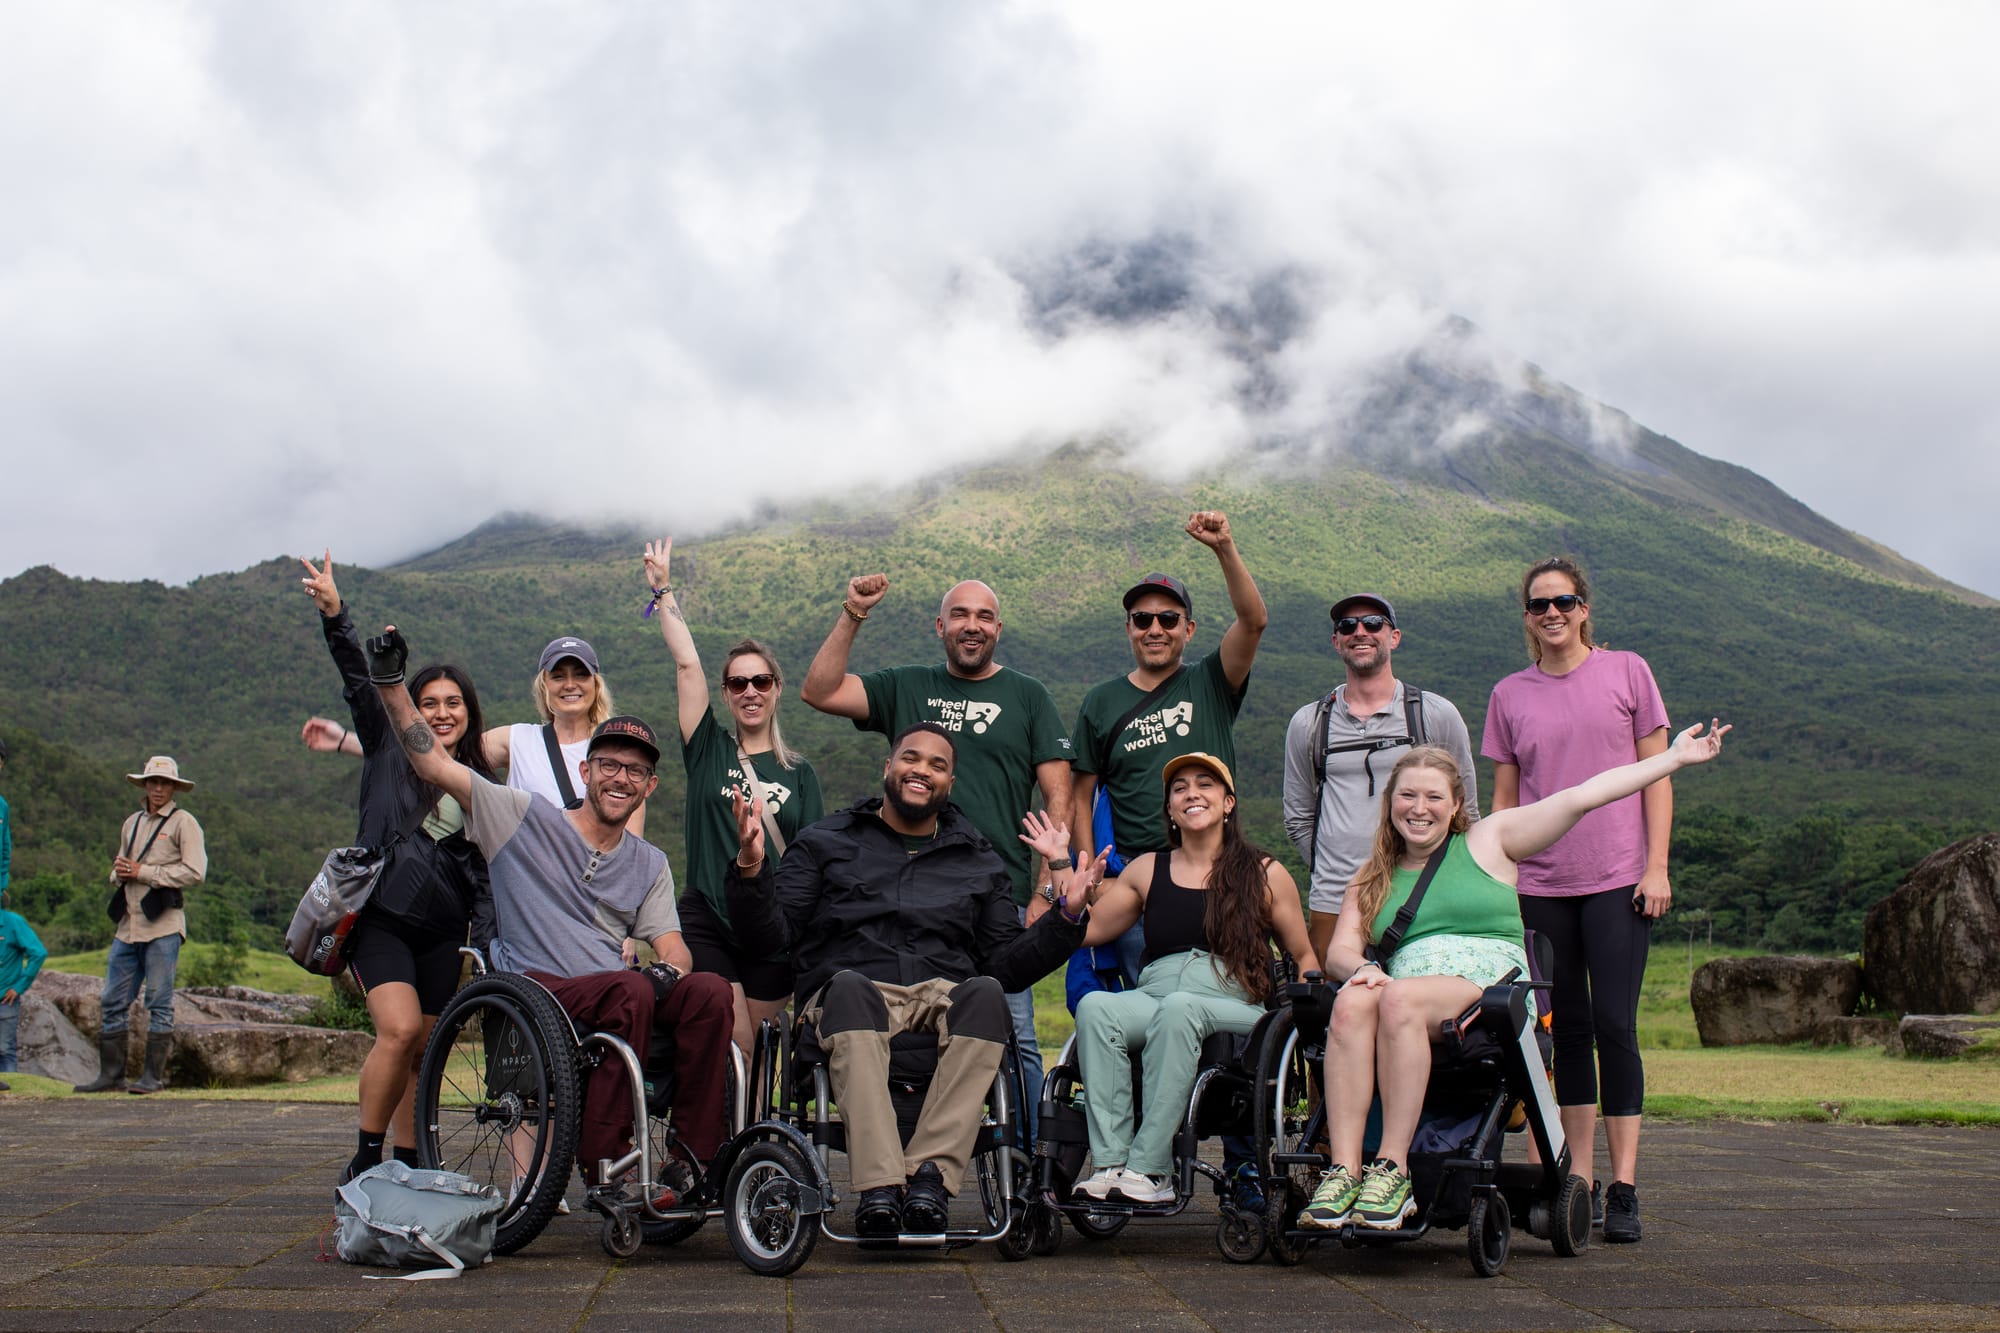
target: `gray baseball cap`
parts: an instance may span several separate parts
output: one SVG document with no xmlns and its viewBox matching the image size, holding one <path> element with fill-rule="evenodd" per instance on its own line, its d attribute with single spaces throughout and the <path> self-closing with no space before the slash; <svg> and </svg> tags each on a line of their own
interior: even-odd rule
<svg viewBox="0 0 2000 1333">
<path fill-rule="evenodd" d="M 586 641 L 573 636 L 565 636 L 550 641 L 542 651 L 538 668 L 539 673 L 546 673 L 564 658 L 573 658 L 581 663 L 592 676 L 600 674 L 597 656 L 592 646 Z"/>
</svg>

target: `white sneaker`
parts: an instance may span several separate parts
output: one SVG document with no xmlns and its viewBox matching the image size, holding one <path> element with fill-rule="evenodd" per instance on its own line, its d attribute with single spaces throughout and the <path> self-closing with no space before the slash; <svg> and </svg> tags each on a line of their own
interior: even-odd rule
<svg viewBox="0 0 2000 1333">
<path fill-rule="evenodd" d="M 1177 1197 L 1171 1178 L 1150 1176 L 1122 1168 L 1111 1188 L 1111 1196 L 1130 1203 L 1147 1205 L 1171 1203 Z"/>
<path fill-rule="evenodd" d="M 1086 1179 L 1076 1184 L 1073 1193 L 1102 1202 L 1108 1198 L 1113 1187 L 1124 1172 L 1122 1167 L 1107 1167 L 1096 1172 Z"/>
</svg>

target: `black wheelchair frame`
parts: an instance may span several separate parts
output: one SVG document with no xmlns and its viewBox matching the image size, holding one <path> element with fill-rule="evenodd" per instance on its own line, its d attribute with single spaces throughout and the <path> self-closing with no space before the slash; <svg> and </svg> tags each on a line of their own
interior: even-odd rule
<svg viewBox="0 0 2000 1333">
<path fill-rule="evenodd" d="M 1528 995 L 1547 986 L 1521 978 L 1517 969 L 1485 989 L 1479 1000 L 1446 1024 L 1433 1048 L 1433 1073 L 1425 1107 L 1443 1102 L 1476 1112 L 1476 1126 L 1450 1152 L 1410 1154 L 1412 1193 L 1419 1207 L 1408 1225 L 1394 1230 L 1364 1228 L 1350 1220 L 1338 1229 L 1301 1228 L 1298 1218 L 1321 1171 L 1326 1168 L 1324 1106 L 1315 1102 L 1310 1083 L 1324 1053 L 1335 990 L 1322 982 L 1288 986 L 1289 1007 L 1266 1051 L 1257 1086 L 1257 1144 L 1267 1198 L 1266 1239 L 1272 1258 L 1287 1266 L 1300 1263 L 1314 1240 L 1337 1240 L 1345 1247 L 1419 1240 L 1434 1227 L 1466 1228 L 1468 1258 L 1480 1277 L 1496 1276 L 1506 1264 L 1515 1227 L 1550 1241 L 1557 1255 L 1570 1258 L 1587 1248 L 1591 1223 L 1588 1183 L 1571 1172 L 1571 1157 L 1548 1076 L 1541 1032 L 1528 1007 Z M 1518 1122 L 1532 1136 L 1540 1161 L 1503 1162 L 1504 1135 Z"/>
</svg>

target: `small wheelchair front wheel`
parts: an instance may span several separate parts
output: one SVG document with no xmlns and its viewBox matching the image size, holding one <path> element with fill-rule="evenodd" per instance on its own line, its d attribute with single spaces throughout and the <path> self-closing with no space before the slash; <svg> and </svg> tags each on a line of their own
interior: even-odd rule
<svg viewBox="0 0 2000 1333">
<path fill-rule="evenodd" d="M 639 1219 L 636 1214 L 620 1208 L 606 1214 L 601 1228 L 600 1243 L 606 1254 L 619 1259 L 630 1258 L 639 1251 L 643 1238 Z"/>
<path fill-rule="evenodd" d="M 1511 1244 L 1511 1216 L 1505 1196 L 1495 1189 L 1474 1197 L 1471 1204 L 1467 1225 L 1467 1241 L 1468 1255 L 1475 1272 L 1482 1277 L 1496 1277 L 1505 1266 Z"/>
<path fill-rule="evenodd" d="M 729 1174 L 724 1190 L 724 1213 L 729 1242 L 738 1259 L 755 1274 L 780 1278 L 792 1274 L 807 1261 L 816 1245 L 820 1231 L 818 1215 L 805 1210 L 800 1199 L 801 1190 L 812 1190 L 814 1177 L 800 1155 L 788 1144 L 768 1140 L 751 1145 L 738 1157 Z"/>
<path fill-rule="evenodd" d="M 1061 1246 L 1063 1226 L 1061 1213 L 1044 1200 L 1036 1199 L 1028 1204 L 1027 1223 L 1031 1239 L 1030 1248 L 1032 1253 L 1039 1257 L 1047 1257 L 1056 1254 Z"/>
<path fill-rule="evenodd" d="M 1216 1232 L 1216 1242 L 1221 1253 L 1230 1262 L 1244 1264 L 1255 1262 L 1266 1249 L 1266 1233 L 1264 1217 L 1260 1213 L 1229 1209 L 1221 1213 Z"/>
</svg>

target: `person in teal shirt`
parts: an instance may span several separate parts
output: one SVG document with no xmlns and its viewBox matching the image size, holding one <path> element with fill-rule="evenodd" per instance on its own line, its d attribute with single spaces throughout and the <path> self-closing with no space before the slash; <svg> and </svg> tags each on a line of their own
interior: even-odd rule
<svg viewBox="0 0 2000 1333">
<path fill-rule="evenodd" d="M 19 913 L 6 909 L 6 894 L 10 881 L 11 859 L 11 821 L 8 803 L 0 796 L 0 1074 L 17 1070 L 17 1040 L 20 1000 L 32 984 L 48 953 L 33 929 Z M 0 769 L 4 769 L 8 753 L 4 741 L 0 741 Z M 0 1079 L 0 1091 L 9 1086 Z"/>
</svg>

